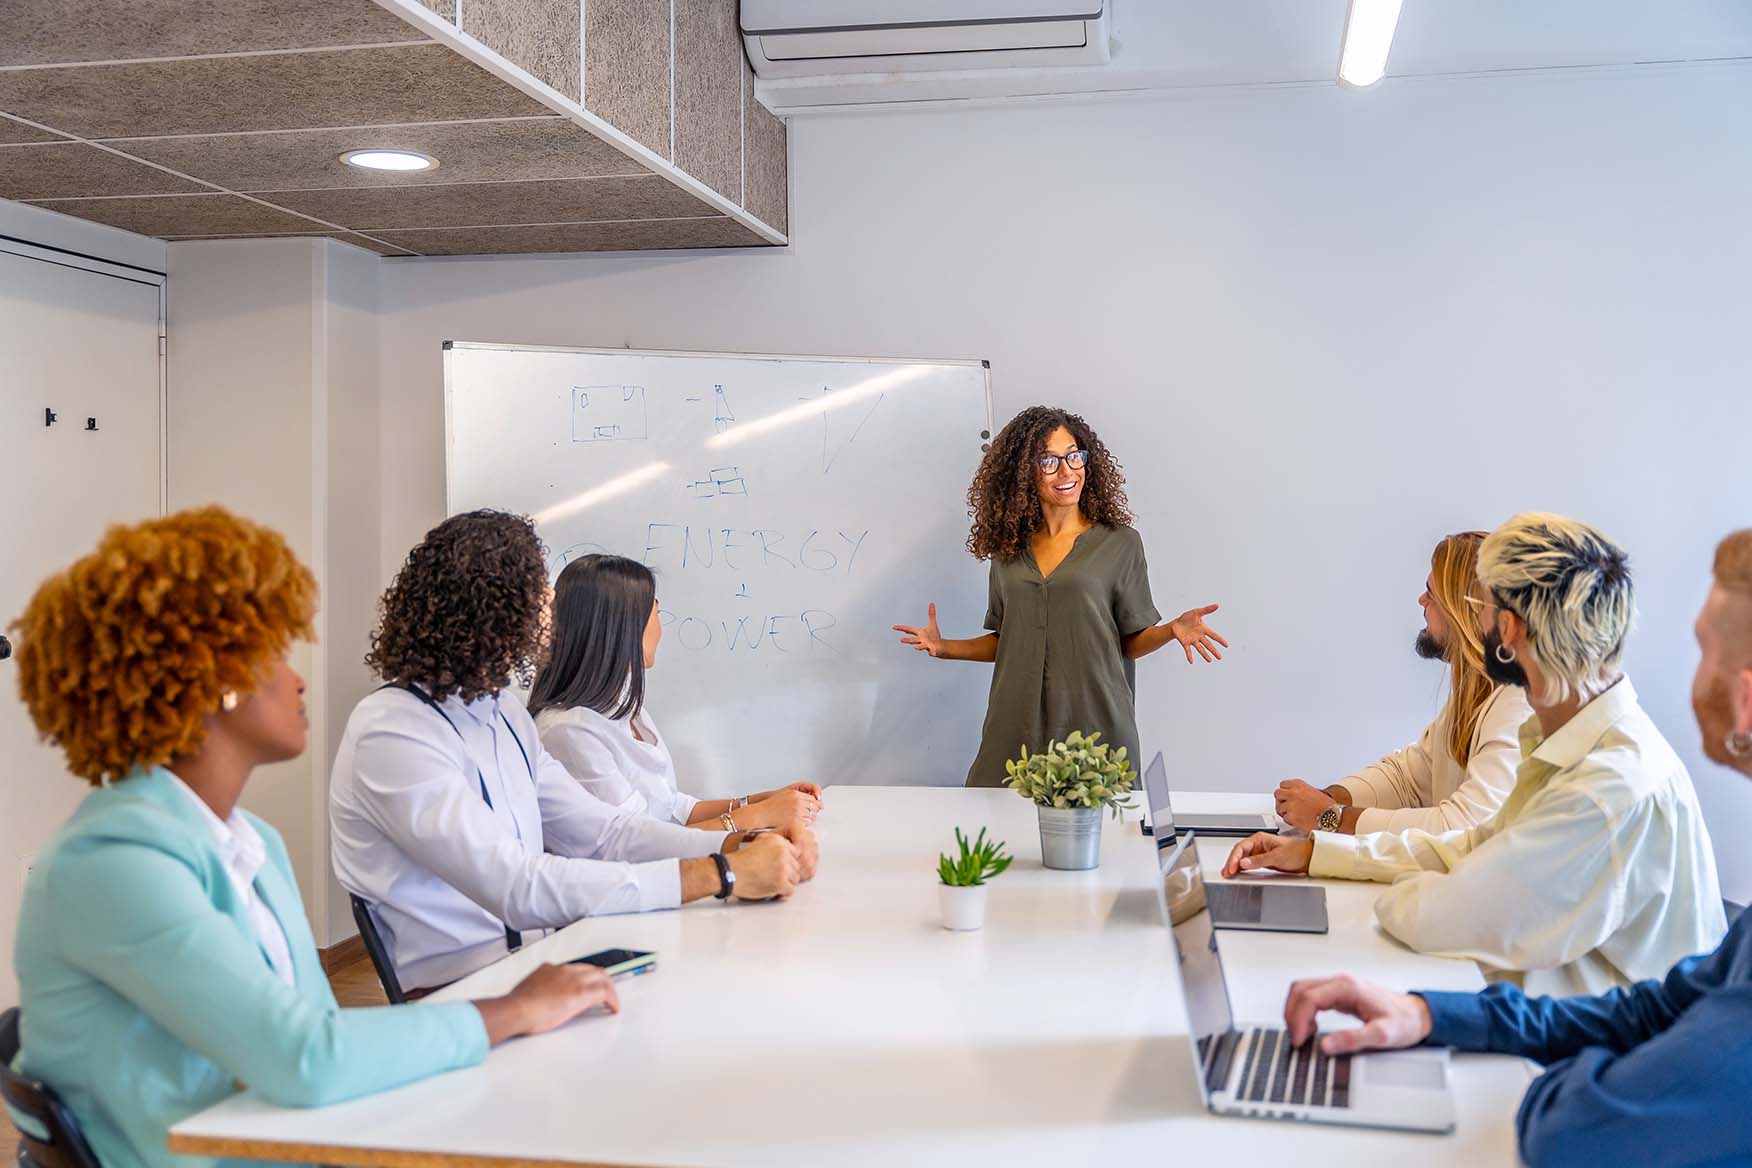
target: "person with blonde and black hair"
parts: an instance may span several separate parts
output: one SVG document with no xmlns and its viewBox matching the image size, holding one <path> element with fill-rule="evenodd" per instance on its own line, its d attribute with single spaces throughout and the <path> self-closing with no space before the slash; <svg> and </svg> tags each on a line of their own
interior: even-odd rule
<svg viewBox="0 0 1752 1168">
<path fill-rule="evenodd" d="M 1534 713 L 1520 729 L 1521 756 L 1515 787 L 1497 815 L 1480 827 L 1440 834 L 1414 830 L 1357 837 L 1320 831 L 1303 840 L 1259 834 L 1235 846 L 1223 874 L 1266 868 L 1330 877 L 1393 881 L 1376 905 L 1382 929 L 1420 952 L 1477 960 L 1488 975 L 1540 992 L 1592 994 L 1660 974 L 1680 958 L 1712 948 L 1724 933 L 1725 921 L 1711 844 L 1688 772 L 1646 713 L 1619 667 L 1635 607 L 1628 556 L 1588 525 L 1555 515 L 1522 513 L 1493 532 L 1480 547 L 1478 589 L 1473 599 L 1490 677 L 1525 690 Z"/>
<path fill-rule="evenodd" d="M 1531 712 L 1521 688 L 1496 682 L 1486 673 L 1483 641 L 1467 601 L 1477 576 L 1477 557 L 1486 533 L 1474 531 L 1446 536 L 1435 548 L 1420 601 L 1425 623 L 1414 644 L 1421 658 L 1444 661 L 1449 667 L 1449 697 L 1436 718 L 1416 742 L 1330 786 L 1320 789 L 1300 780 L 1285 780 L 1276 791 L 1276 812 L 1290 826 L 1303 831 L 1326 830 L 1353 834 L 1418 829 L 1435 833 L 1482 825 L 1497 811 L 1512 789 L 1519 760 L 1518 729 Z"/>
<path fill-rule="evenodd" d="M 1502 983 L 1475 994 L 1429 992 L 1399 993 L 1346 976 L 1300 981 L 1293 986 L 1284 1011 L 1293 1042 L 1311 1040 L 1319 1012 L 1337 1009 L 1365 1023 L 1321 1038 L 1326 1054 L 1427 1044 L 1519 1055 L 1546 1064 L 1520 1106 L 1517 1124 L 1521 1159 L 1534 1168 L 1591 1168 L 1605 1164 L 1744 1164 L 1752 1138 L 1752 954 L 1752 914 L 1742 914 L 1714 953 L 1680 960 L 1664 976 L 1598 996 L 1538 999 Z M 1693 630 L 1701 653 L 1692 688 L 1692 703 L 1707 758 L 1752 778 L 1752 529 L 1723 539 L 1715 555 L 1713 584 Z"/>
<path fill-rule="evenodd" d="M 50 1086 L 72 1111 L 99 1162 L 109 1168 L 190 1164 L 166 1150 L 169 1127 L 247 1086 L 281 1106 L 315 1106 L 367 1094 L 483 1060 L 490 1045 L 516 1035 L 546 1031 L 595 1006 L 619 1009 L 615 989 L 603 971 L 543 965 L 503 998 L 420 1007 L 339 1009 L 322 968 L 284 845 L 272 828 L 237 805 L 255 767 L 294 758 L 306 749 L 305 684 L 286 659 L 292 641 L 311 637 L 316 583 L 279 535 L 212 506 L 109 531 L 93 552 L 42 583 L 17 623 L 20 692 L 39 731 L 63 750 L 70 771 L 95 787 L 31 870 L 14 947 L 22 1013 L 20 1070 Z"/>
</svg>

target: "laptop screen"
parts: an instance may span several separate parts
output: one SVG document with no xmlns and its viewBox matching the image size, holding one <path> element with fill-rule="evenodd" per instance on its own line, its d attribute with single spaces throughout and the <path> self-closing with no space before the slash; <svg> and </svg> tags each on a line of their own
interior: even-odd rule
<svg viewBox="0 0 1752 1168">
<path fill-rule="evenodd" d="M 1164 920 L 1171 931 L 1180 972 L 1190 1034 L 1201 1056 L 1212 1037 L 1233 1029 L 1233 1015 L 1194 837 L 1190 832 L 1162 860 L 1159 903 Z M 1202 1090 L 1206 1089 L 1204 1074 L 1197 1075 Z"/>
<path fill-rule="evenodd" d="M 1173 836 L 1173 817 L 1169 801 L 1169 789 L 1163 755 L 1159 750 L 1145 769 L 1143 780 L 1152 832 L 1161 840 Z"/>
</svg>

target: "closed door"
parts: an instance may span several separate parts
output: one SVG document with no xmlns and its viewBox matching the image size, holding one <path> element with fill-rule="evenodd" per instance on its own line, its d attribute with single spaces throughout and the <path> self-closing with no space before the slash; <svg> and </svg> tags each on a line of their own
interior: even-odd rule
<svg viewBox="0 0 1752 1168">
<path fill-rule="evenodd" d="M 0 462 L 0 625 L 12 624 L 41 580 L 92 547 L 107 525 L 161 514 L 163 478 L 160 375 L 161 279 L 22 247 L 0 251 L 0 405 L 4 411 L 5 453 Z M 15 660 L 0 661 L 0 868 L 0 1006 L 16 1002 L 12 946 L 24 873 L 89 788 L 67 774 L 59 751 L 40 742 L 18 693 Z"/>
</svg>

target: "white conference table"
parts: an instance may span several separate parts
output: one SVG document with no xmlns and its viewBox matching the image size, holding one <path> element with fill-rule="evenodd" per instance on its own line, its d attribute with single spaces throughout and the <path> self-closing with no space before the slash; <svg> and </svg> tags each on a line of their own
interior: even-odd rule
<svg viewBox="0 0 1752 1168">
<path fill-rule="evenodd" d="M 1008 1166 L 1246 1162 L 1269 1151 L 1303 1167 L 1388 1163 L 1514 1165 L 1513 1114 L 1531 1075 L 1522 1059 L 1456 1054 L 1457 1131 L 1444 1137 L 1209 1116 L 1198 1096 L 1173 963 L 1155 899 L 1156 851 L 1135 820 L 1106 821 L 1100 868 L 1081 874 L 1042 869 L 1034 808 L 1008 790 L 836 786 L 825 794 L 820 875 L 781 904 L 691 904 L 680 911 L 583 920 L 434 995 L 434 1001 L 504 993 L 533 966 L 616 946 L 657 951 L 657 971 L 619 983 L 623 1013 L 582 1018 L 555 1032 L 502 1045 L 482 1065 L 319 1110 L 280 1109 L 246 1091 L 174 1127 L 170 1149 L 193 1154 L 404 1168 L 471 1163 L 744 1168 L 964 1165 L 972 1158 Z M 1475 989 L 1484 984 L 1474 965 L 1412 954 L 1377 932 L 1370 913 L 1377 887 L 1328 881 L 1329 935 L 1222 932 L 1220 942 L 1239 1023 L 1276 1021 L 1293 977 L 1350 971 L 1400 988 Z M 1016 863 L 991 885 L 989 919 L 982 931 L 952 934 L 939 926 L 935 867 L 955 828 L 988 828 L 1007 841 Z M 1183 794 L 1175 802 L 1184 813 L 1261 809 L 1265 801 L 1247 796 Z M 1211 837 L 1200 858 L 1213 875 L 1231 842 Z"/>
</svg>

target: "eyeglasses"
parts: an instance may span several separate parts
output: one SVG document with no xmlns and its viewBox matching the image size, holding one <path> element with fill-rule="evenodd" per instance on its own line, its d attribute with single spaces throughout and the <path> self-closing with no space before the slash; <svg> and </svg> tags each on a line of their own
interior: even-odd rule
<svg viewBox="0 0 1752 1168">
<path fill-rule="evenodd" d="M 1079 449 L 1071 451 L 1062 456 L 1049 453 L 1038 457 L 1037 464 L 1042 473 L 1050 475 L 1056 473 L 1061 462 L 1072 469 L 1082 469 L 1086 464 L 1088 456 L 1087 452 Z"/>
</svg>

